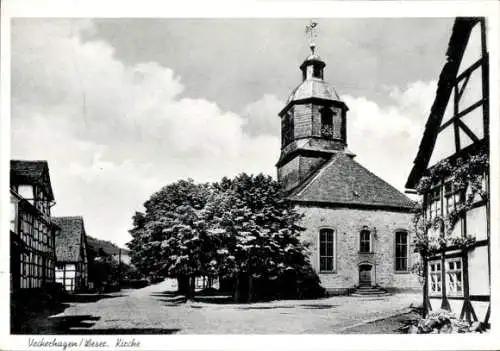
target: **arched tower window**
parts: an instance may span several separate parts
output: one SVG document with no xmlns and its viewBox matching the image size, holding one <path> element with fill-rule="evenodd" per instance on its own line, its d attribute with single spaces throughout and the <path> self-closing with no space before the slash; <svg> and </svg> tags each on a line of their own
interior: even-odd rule
<svg viewBox="0 0 500 351">
<path fill-rule="evenodd" d="M 408 233 L 402 230 L 396 232 L 395 237 L 395 271 L 408 271 Z"/>
<path fill-rule="evenodd" d="M 331 272 L 335 270 L 335 234 L 334 230 L 330 229 L 321 229 L 319 234 L 320 234 L 319 242 L 320 252 L 320 272 Z"/>
<path fill-rule="evenodd" d="M 320 110 L 321 116 L 321 136 L 324 138 L 332 139 L 333 137 L 333 113 L 331 109 L 329 108 L 324 108 Z"/>
<path fill-rule="evenodd" d="M 286 115 L 282 117 L 282 147 L 286 146 L 287 145 L 294 140 L 294 121 L 293 114 L 290 110 Z"/>
<path fill-rule="evenodd" d="M 360 252 L 363 253 L 370 253 L 371 251 L 371 238 L 370 231 L 366 230 L 362 230 L 360 233 Z"/>
</svg>

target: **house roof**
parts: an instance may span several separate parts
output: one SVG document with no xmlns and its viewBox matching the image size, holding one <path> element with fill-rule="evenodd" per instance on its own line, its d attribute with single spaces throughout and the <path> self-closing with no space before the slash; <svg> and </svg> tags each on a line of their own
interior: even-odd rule
<svg viewBox="0 0 500 351">
<path fill-rule="evenodd" d="M 11 184 L 17 184 L 38 185 L 44 188 L 47 196 L 49 197 L 49 201 L 55 200 L 54 199 L 53 193 L 50 181 L 49 170 L 47 161 L 42 160 L 38 161 L 15 160 L 11 160 L 10 165 L 10 178 Z"/>
<path fill-rule="evenodd" d="M 71 217 L 52 217 L 52 221 L 61 228 L 55 238 L 56 256 L 57 261 L 62 262 L 77 262 L 82 259 L 80 254 L 81 248 L 85 239 L 85 232 L 83 220 L 82 216 L 75 216 Z"/>
<path fill-rule="evenodd" d="M 364 206 L 384 208 L 390 208 L 402 210 L 409 210 L 414 208 L 414 203 L 405 195 L 365 168 L 355 161 L 348 155 L 342 152 L 334 153 L 331 158 L 305 181 L 291 192 L 287 197 L 292 201 L 330 205 L 339 205 Z"/>
<path fill-rule="evenodd" d="M 417 155 L 413 163 L 413 167 L 408 177 L 405 187 L 409 189 L 414 189 L 428 166 L 433 152 L 443 117 L 450 97 L 463 55 L 465 51 L 471 31 L 475 24 L 479 22 L 480 18 L 457 18 L 454 23 L 446 55 L 447 59 L 439 77 L 436 94 L 424 131 L 419 147 Z"/>
</svg>

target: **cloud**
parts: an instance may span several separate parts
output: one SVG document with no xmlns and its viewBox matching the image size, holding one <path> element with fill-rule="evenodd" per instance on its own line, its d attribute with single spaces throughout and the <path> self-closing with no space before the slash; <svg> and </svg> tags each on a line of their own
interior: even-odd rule
<svg viewBox="0 0 500 351">
<path fill-rule="evenodd" d="M 127 241 L 132 215 L 152 193 L 163 185 L 180 178 L 190 177 L 200 181 L 214 181 L 226 175 L 231 176 L 243 171 L 275 173 L 274 167 L 279 151 L 279 142 L 275 134 L 260 135 L 265 106 L 260 109 L 257 102 L 242 109 L 252 115 L 247 118 L 229 111 L 223 111 L 215 102 L 179 96 L 184 88 L 181 78 L 170 69 L 153 62 L 125 65 L 115 58 L 113 48 L 103 41 L 81 41 L 80 34 L 92 29 L 92 24 L 85 21 L 43 20 L 15 20 L 13 27 L 12 56 L 12 158 L 47 159 L 51 170 L 52 183 L 58 204 L 53 208 L 56 215 L 84 215 L 89 235 L 113 240 L 121 244 Z M 263 96 L 263 102 L 275 103 L 273 97 Z M 245 131 L 244 125 L 256 126 L 251 132 Z M 277 119 L 275 110 L 270 119 Z"/>
<path fill-rule="evenodd" d="M 389 95 L 391 100 L 390 104 L 383 106 L 363 97 L 341 96 L 349 108 L 347 133 L 349 147 L 357 156 L 357 160 L 385 180 L 399 189 L 403 191 L 405 182 L 413 163 L 433 99 L 436 89 L 436 81 L 424 82 L 417 81 L 407 85 L 406 89 L 402 90 L 396 88 L 392 89 Z"/>
<path fill-rule="evenodd" d="M 243 109 L 242 114 L 246 119 L 246 122 L 244 126 L 244 131 L 251 135 L 262 135 L 260 134 L 279 136 L 281 124 L 278 114 L 285 106 L 285 102 L 279 99 L 275 96 L 271 94 L 265 94 L 261 99 L 249 104 Z"/>
<path fill-rule="evenodd" d="M 88 235 L 114 241 L 122 245 L 130 239 L 127 232 L 131 225 L 131 216 L 153 192 L 169 182 L 190 177 L 198 181 L 212 181 L 241 172 L 275 174 L 274 165 L 280 153 L 279 133 L 280 123 L 277 114 L 285 104 L 272 93 L 264 94 L 233 112 L 222 109 L 219 104 L 207 98 L 185 96 L 186 87 L 182 78 L 175 71 L 156 62 L 124 63 L 117 59 L 113 46 L 96 38 L 82 42 L 81 36 L 94 30 L 92 21 L 14 19 L 12 30 L 12 158 L 48 160 L 57 204 L 53 209 L 53 215 L 84 215 Z M 348 116 L 348 146 L 358 155 L 357 160 L 401 190 L 414 156 L 434 91 L 435 82 L 413 82 L 404 89 L 389 88 L 390 104 L 383 106 L 363 96 L 342 96 L 350 109 Z"/>
</svg>

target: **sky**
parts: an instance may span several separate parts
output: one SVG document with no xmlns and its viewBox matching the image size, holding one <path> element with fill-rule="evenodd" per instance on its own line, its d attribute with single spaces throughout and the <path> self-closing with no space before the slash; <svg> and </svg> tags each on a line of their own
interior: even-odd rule
<svg viewBox="0 0 500 351">
<path fill-rule="evenodd" d="M 162 186 L 180 179 L 191 178 L 198 182 L 213 181 L 242 172 L 276 175 L 275 165 L 280 151 L 280 121 L 277 115 L 291 91 L 301 82 L 300 64 L 310 54 L 304 30 L 308 21 L 302 19 L 22 19 L 12 19 L 11 39 L 11 159 L 48 160 L 56 205 L 51 209 L 54 216 L 83 215 L 88 235 L 115 242 L 123 247 L 131 238 L 128 233 L 134 212 L 143 210 L 142 204 Z M 349 149 L 358 155 L 355 160 L 403 192 L 436 89 L 436 81 L 443 66 L 453 18 L 354 19 L 340 18 L 322 18 L 318 22 L 317 51 L 326 63 L 325 80 L 332 84 L 349 108 L 347 134 Z"/>
</svg>

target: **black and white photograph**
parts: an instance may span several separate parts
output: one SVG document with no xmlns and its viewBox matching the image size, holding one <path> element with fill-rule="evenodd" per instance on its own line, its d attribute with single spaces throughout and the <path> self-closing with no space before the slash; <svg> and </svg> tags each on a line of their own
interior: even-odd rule
<svg viewBox="0 0 500 351">
<path fill-rule="evenodd" d="M 494 291 L 498 262 L 498 49 L 498 3 L 483 0 L 475 11 L 437 11 L 433 16 L 408 12 L 391 15 L 390 1 L 384 2 L 386 12 L 358 15 L 343 1 L 328 4 L 323 12 L 307 10 L 308 1 L 262 2 L 248 15 L 244 7 L 235 12 L 172 16 L 166 10 L 143 17 L 129 12 L 115 15 L 76 15 L 75 9 L 52 16 L 14 12 L 2 17 L 2 214 L 1 230 L 2 335 L 7 335 L 0 348 L 37 350 L 180 349 L 176 336 L 266 336 L 349 337 L 344 344 L 308 344 L 308 349 L 350 348 L 348 339 L 359 347 L 360 337 L 386 336 L 365 349 L 381 349 L 386 339 L 399 338 L 400 344 L 391 347 L 429 349 L 492 348 L 499 317 Z M 261 12 L 267 5 L 295 8 L 290 12 Z"/>
</svg>

